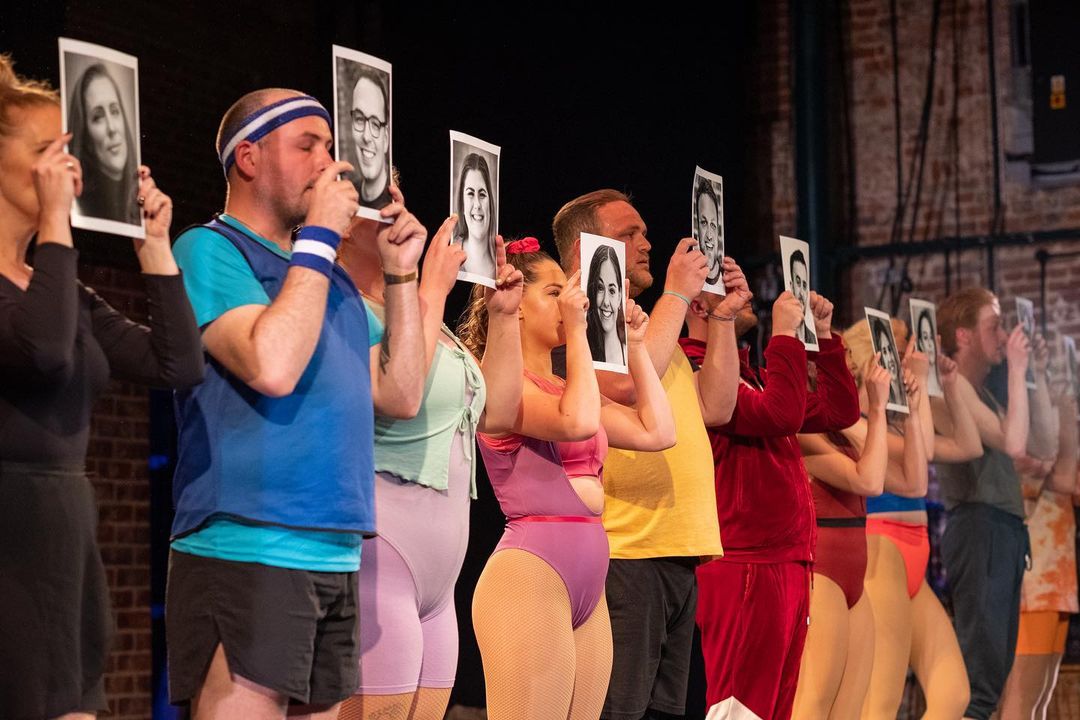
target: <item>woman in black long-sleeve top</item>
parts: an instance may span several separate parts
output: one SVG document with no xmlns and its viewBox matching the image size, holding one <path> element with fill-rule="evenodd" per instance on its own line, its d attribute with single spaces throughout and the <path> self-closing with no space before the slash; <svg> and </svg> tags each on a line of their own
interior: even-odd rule
<svg viewBox="0 0 1080 720">
<path fill-rule="evenodd" d="M 201 341 L 170 247 L 171 200 L 156 188 L 147 167 L 140 167 L 138 190 L 146 225 L 146 239 L 134 241 L 150 299 L 150 328 L 129 321 L 78 281 L 69 218 L 73 198 L 82 190 L 79 161 L 63 150 L 71 135 L 61 135 L 59 98 L 47 86 L 15 77 L 9 59 L 0 55 L 0 716 L 15 718 L 90 717 L 105 706 L 102 682 L 112 625 L 105 575 L 96 541 L 97 512 L 93 490 L 83 472 L 92 406 L 111 377 L 164 387 L 188 387 L 201 381 L 203 370 Z M 27 248 L 37 235 L 33 269 L 26 262 Z"/>
</svg>

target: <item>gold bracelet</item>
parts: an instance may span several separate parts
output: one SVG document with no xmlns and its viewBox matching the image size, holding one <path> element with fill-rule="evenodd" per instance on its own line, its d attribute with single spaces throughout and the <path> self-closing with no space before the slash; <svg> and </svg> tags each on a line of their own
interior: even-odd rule
<svg viewBox="0 0 1080 720">
<path fill-rule="evenodd" d="M 418 274 L 416 270 L 415 270 L 407 274 L 397 274 L 383 273 L 384 279 L 386 285 L 403 284 L 417 280 Z"/>
<path fill-rule="evenodd" d="M 732 322 L 736 319 L 734 315 L 730 316 L 717 315 L 710 312 L 707 318 L 723 322 Z"/>
</svg>

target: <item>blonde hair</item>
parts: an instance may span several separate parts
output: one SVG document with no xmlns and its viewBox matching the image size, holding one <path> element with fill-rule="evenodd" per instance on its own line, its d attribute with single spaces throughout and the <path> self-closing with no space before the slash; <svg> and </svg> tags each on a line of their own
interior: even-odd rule
<svg viewBox="0 0 1080 720">
<path fill-rule="evenodd" d="M 850 327 L 841 334 L 847 351 L 847 365 L 859 388 L 863 383 L 862 372 L 874 354 L 869 323 L 864 318 Z M 891 318 L 892 329 L 898 352 L 902 352 L 902 348 L 906 346 L 908 335 L 907 323 L 898 318 Z"/>
<path fill-rule="evenodd" d="M 979 313 L 983 307 L 993 304 L 996 300 L 995 294 L 984 288 L 966 288 L 946 298 L 937 308 L 938 330 L 941 336 L 941 349 L 950 356 L 957 350 L 956 331 L 961 328 L 972 329 L 977 325 Z"/>
<path fill-rule="evenodd" d="M 0 54 L 0 136 L 8 136 L 14 129 L 14 125 L 9 121 L 9 108 L 48 104 L 59 105 L 59 95 L 47 82 L 27 79 L 16 74 L 13 69 L 14 63 L 10 55 Z"/>
</svg>

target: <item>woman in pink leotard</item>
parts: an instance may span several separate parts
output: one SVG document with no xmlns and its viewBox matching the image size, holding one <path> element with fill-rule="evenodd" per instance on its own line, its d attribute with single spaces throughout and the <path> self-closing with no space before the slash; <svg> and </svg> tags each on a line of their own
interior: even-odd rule
<svg viewBox="0 0 1080 720">
<path fill-rule="evenodd" d="M 479 436 L 481 452 L 494 490 L 508 521 L 504 536 L 484 569 L 474 594 L 473 620 L 485 672 L 488 717 L 494 720 L 597 718 L 602 708 L 611 669 L 612 641 L 604 590 L 608 559 L 607 539 L 600 521 L 603 505 L 602 466 L 608 445 L 633 450 L 656 451 L 674 444 L 674 420 L 663 389 L 643 344 L 648 317 L 629 299 L 625 310 L 629 371 L 637 389 L 638 407 L 628 408 L 600 397 L 586 335 L 587 298 L 580 288 L 577 271 L 568 280 L 557 263 L 539 249 L 537 240 L 530 238 L 508 245 L 508 261 L 524 274 L 525 286 L 518 318 L 525 371 L 521 410 L 511 433 Z M 484 356 L 484 306 L 477 292 L 458 334 L 478 357 Z M 552 373 L 551 350 L 566 344 L 566 381 Z"/>
</svg>

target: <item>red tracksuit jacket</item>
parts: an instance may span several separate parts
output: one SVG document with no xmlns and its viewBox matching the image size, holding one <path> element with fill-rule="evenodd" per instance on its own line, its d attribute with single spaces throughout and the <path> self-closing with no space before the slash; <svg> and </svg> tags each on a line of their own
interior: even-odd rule
<svg viewBox="0 0 1080 720">
<path fill-rule="evenodd" d="M 814 505 L 796 433 L 816 433 L 841 430 L 855 424 L 860 416 L 857 388 L 846 364 L 846 352 L 841 339 L 835 336 L 820 339 L 820 352 L 808 354 L 799 340 L 784 336 L 772 337 L 764 354 L 768 370 L 760 370 L 760 379 L 748 362 L 748 350 L 740 350 L 741 379 L 736 406 L 730 423 L 708 430 L 714 455 L 717 511 L 726 560 L 737 562 L 812 562 L 816 536 Z M 700 362 L 705 356 L 706 343 L 683 337 L 679 341 L 690 360 Z M 814 360 L 817 370 L 816 390 L 808 393 L 807 360 Z"/>
</svg>

